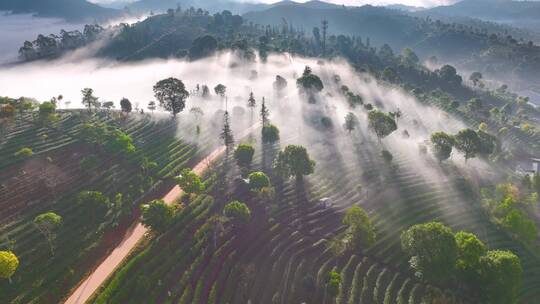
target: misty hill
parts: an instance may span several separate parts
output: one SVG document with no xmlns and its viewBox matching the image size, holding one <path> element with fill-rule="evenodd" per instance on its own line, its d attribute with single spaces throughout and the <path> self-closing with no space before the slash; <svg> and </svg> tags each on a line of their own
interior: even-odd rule
<svg viewBox="0 0 540 304">
<path fill-rule="evenodd" d="M 536 1 L 491 0 L 464 0 L 453 5 L 436 7 L 422 12 L 424 14 L 435 16 L 453 16 L 470 17 L 510 24 L 531 29 L 539 32 L 540 26 L 540 2 Z"/>
<path fill-rule="evenodd" d="M 43 17 L 56 17 L 65 19 L 69 21 L 85 21 L 104 20 L 119 16 L 120 12 L 114 9 L 102 7 L 84 0 L 7 0 L 2 0 L 0 3 L 0 11 L 9 11 L 15 14 L 30 13 Z"/>
<path fill-rule="evenodd" d="M 179 4 L 183 8 L 195 7 L 203 9 L 213 13 L 225 10 L 228 10 L 234 13 L 242 13 L 264 9 L 270 7 L 266 4 L 248 3 L 244 3 L 231 0 L 217 0 L 213 1 L 197 0 L 140 0 L 133 3 L 128 6 L 129 10 L 133 12 L 146 12 L 150 11 L 159 12 L 165 12 L 166 10 L 171 8 L 176 9 Z"/>
</svg>

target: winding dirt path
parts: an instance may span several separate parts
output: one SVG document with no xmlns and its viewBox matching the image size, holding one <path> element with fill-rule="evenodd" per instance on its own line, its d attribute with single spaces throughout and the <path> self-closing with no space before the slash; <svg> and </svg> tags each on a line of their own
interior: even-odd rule
<svg viewBox="0 0 540 304">
<path fill-rule="evenodd" d="M 95 292 L 114 272 L 124 259 L 126 258 L 136 245 L 144 236 L 148 229 L 139 222 L 135 222 L 128 231 L 120 243 L 107 257 L 77 288 L 63 304 L 84 304 Z M 221 146 L 212 152 L 202 160 L 192 169 L 196 174 L 201 175 L 209 168 L 211 164 L 225 152 L 225 146 Z M 179 186 L 174 186 L 162 199 L 168 204 L 173 203 L 183 192 Z M 244 138 L 259 127 L 259 123 L 245 130 L 239 138 Z"/>
</svg>

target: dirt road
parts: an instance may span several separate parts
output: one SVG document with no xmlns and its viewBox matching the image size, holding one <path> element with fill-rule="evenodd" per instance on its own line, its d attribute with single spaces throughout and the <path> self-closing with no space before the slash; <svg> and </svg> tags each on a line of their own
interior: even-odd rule
<svg viewBox="0 0 540 304">
<path fill-rule="evenodd" d="M 84 304 L 102 284 L 106 281 L 109 276 L 113 274 L 120 263 L 128 256 L 131 251 L 142 238 L 148 229 L 139 222 L 137 222 L 128 230 L 121 242 L 97 268 L 83 281 L 64 303 L 67 304 Z M 193 168 L 193 171 L 199 175 L 201 175 L 209 168 L 210 164 L 222 155 L 225 151 L 225 147 L 221 146 L 208 155 Z M 174 186 L 162 199 L 169 205 L 176 200 L 184 192 L 178 186 Z M 240 138 L 245 137 L 260 126 L 257 124 L 246 130 L 242 134 Z"/>
</svg>

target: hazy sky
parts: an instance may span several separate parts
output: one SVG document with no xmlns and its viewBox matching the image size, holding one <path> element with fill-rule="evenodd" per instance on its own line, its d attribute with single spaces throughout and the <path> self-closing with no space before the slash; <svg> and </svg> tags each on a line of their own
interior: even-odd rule
<svg viewBox="0 0 540 304">
<path fill-rule="evenodd" d="M 397 4 L 402 4 L 414 6 L 419 6 L 426 7 L 451 4 L 460 1 L 458 0 L 324 0 L 324 1 L 338 4 L 353 5 L 358 6 L 366 4 L 378 5 Z M 282 0 L 238 0 L 244 2 L 255 2 L 274 3 Z M 100 3 L 110 3 L 119 0 L 90 0 L 91 2 Z M 299 2 L 305 2 L 309 0 L 293 0 Z M 136 0 L 122 0 L 125 2 L 132 2 Z"/>
</svg>

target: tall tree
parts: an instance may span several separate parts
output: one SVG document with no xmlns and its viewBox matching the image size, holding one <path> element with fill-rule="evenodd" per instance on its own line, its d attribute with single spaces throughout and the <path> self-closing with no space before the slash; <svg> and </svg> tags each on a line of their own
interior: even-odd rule
<svg viewBox="0 0 540 304">
<path fill-rule="evenodd" d="M 402 249 L 411 257 L 410 261 L 410 265 L 416 272 L 417 276 L 429 281 L 440 283 L 445 283 L 453 276 L 455 268 L 457 256 L 457 246 L 455 238 L 450 228 L 436 222 L 415 225 L 402 233 L 401 238 Z"/>
<path fill-rule="evenodd" d="M 372 245 L 374 243 L 376 235 L 374 226 L 365 210 L 358 206 L 353 206 L 348 209 L 345 214 L 342 221 L 345 226 L 347 226 L 346 236 L 347 242 L 346 242 L 351 249 L 356 250 Z"/>
<path fill-rule="evenodd" d="M 36 216 L 33 222 L 35 226 L 46 239 L 49 245 L 50 250 L 52 255 L 54 255 L 54 241 L 56 237 L 56 231 L 62 224 L 62 217 L 52 212 L 47 212 Z"/>
<path fill-rule="evenodd" d="M 466 161 L 471 158 L 475 157 L 477 153 L 479 153 L 481 147 L 481 143 L 480 139 L 475 131 L 471 129 L 464 129 L 459 132 L 455 137 L 455 145 L 456 149 L 463 153 Z"/>
<path fill-rule="evenodd" d="M 359 125 L 359 121 L 357 116 L 354 113 L 350 112 L 346 115 L 345 120 L 345 124 L 344 126 L 346 130 L 350 133 Z"/>
<path fill-rule="evenodd" d="M 154 101 L 150 101 L 148 104 L 147 108 L 149 108 L 147 109 L 151 111 L 152 114 L 156 109 L 157 108 L 156 106 L 156 102 Z"/>
<path fill-rule="evenodd" d="M 189 96 L 189 93 L 186 89 L 184 83 L 180 80 L 172 77 L 160 81 L 156 83 L 153 88 L 156 98 L 159 102 L 161 107 L 168 111 L 172 113 L 175 118 L 178 113 L 182 112 L 185 107 L 186 100 Z"/>
<path fill-rule="evenodd" d="M 220 137 L 223 141 L 223 142 L 226 147 L 226 148 L 228 152 L 230 148 L 234 143 L 234 138 L 232 130 L 230 124 L 229 119 L 229 115 L 228 111 L 225 111 L 224 115 L 223 124 L 223 128 Z"/>
<path fill-rule="evenodd" d="M 486 303 L 499 304 L 510 304 L 517 303 L 518 296 L 520 289 L 523 270 L 519 257 L 508 251 L 495 250 L 493 251 L 488 251 L 486 255 L 480 258 L 480 268 L 481 280 L 480 287 L 481 293 Z"/>
<path fill-rule="evenodd" d="M 240 144 L 236 149 L 234 153 L 234 156 L 237 162 L 238 166 L 243 167 L 247 167 L 251 164 L 255 150 L 254 149 L 251 145 L 245 144 Z"/>
<path fill-rule="evenodd" d="M 199 194 L 203 192 L 205 188 L 205 186 L 198 175 L 195 172 L 188 168 L 184 168 L 181 172 L 175 179 L 176 182 L 183 191 L 188 194 Z"/>
<path fill-rule="evenodd" d="M 265 99 L 263 96 L 262 101 L 261 109 L 260 113 L 262 125 L 264 126 L 268 125 L 269 121 L 269 117 L 270 113 L 265 103 Z"/>
<path fill-rule="evenodd" d="M 444 132 L 437 132 L 432 134 L 430 139 L 432 145 L 431 145 L 433 153 L 438 160 L 442 162 L 450 157 L 453 148 L 454 142 L 454 137 Z"/>
<path fill-rule="evenodd" d="M 287 178 L 292 176 L 296 177 L 297 181 L 301 181 L 304 175 L 308 175 L 313 173 L 316 164 L 315 161 L 311 160 L 307 151 L 304 147 L 297 145 L 288 145 L 284 150 L 279 152 L 278 156 L 274 164 L 274 167 L 278 173 L 283 178 Z"/>
<path fill-rule="evenodd" d="M 230 221 L 232 222 L 234 226 L 238 228 L 246 224 L 250 220 L 251 216 L 251 211 L 246 204 L 238 201 L 234 201 L 229 203 L 224 207 L 223 212 L 224 216 Z"/>
<path fill-rule="evenodd" d="M 222 84 L 218 84 L 214 89 L 215 93 L 221 97 L 222 98 L 224 98 L 226 93 L 227 88 L 226 86 Z"/>
<path fill-rule="evenodd" d="M 94 93 L 93 89 L 89 88 L 84 88 L 81 92 L 83 96 L 82 101 L 83 104 L 87 107 L 90 112 L 93 106 L 94 107 L 95 107 L 98 101 L 98 97 L 94 96 L 93 93 Z"/>
<path fill-rule="evenodd" d="M 378 138 L 380 140 L 386 137 L 392 133 L 397 130 L 397 124 L 394 118 L 389 114 L 387 114 L 378 110 L 373 110 L 369 112 L 368 117 L 369 127 L 374 131 Z"/>
<path fill-rule="evenodd" d="M 132 110 L 132 103 L 126 98 L 122 98 L 120 102 L 121 110 L 124 113 L 129 114 Z"/>
<path fill-rule="evenodd" d="M 326 47 L 327 33 L 329 25 L 329 22 L 325 19 L 323 20 L 322 21 L 322 43 L 323 53 L 323 57 L 326 56 Z"/>
<path fill-rule="evenodd" d="M 172 221 L 174 216 L 174 207 L 166 204 L 163 200 L 154 200 L 147 204 L 141 206 L 142 224 L 147 227 L 159 233 L 164 232 L 168 228 Z"/>
</svg>

